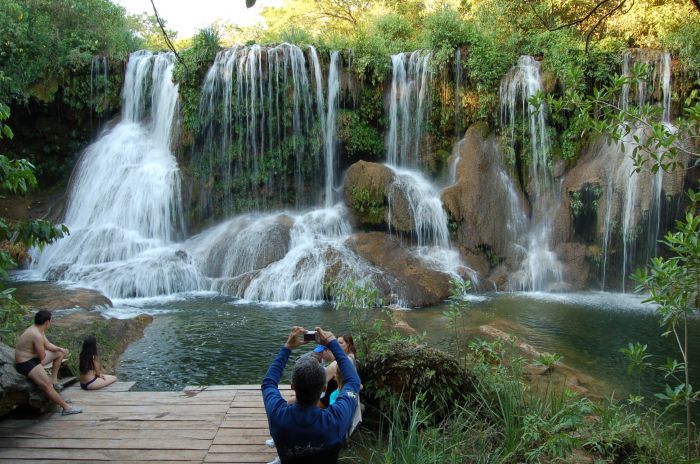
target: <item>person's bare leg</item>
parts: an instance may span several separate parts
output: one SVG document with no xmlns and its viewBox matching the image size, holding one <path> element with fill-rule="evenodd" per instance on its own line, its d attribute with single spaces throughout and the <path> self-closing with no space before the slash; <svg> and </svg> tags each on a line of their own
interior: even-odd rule
<svg viewBox="0 0 700 464">
<path fill-rule="evenodd" d="M 43 391 L 49 399 L 61 407 L 65 410 L 71 409 L 70 405 L 64 401 L 62 397 L 55 391 L 49 377 L 44 370 L 43 365 L 39 365 L 30 371 L 27 377 L 33 381 L 37 385 L 39 389 Z"/>
<path fill-rule="evenodd" d="M 104 375 L 104 379 L 98 377 L 95 381 L 88 385 L 88 390 L 97 390 L 105 387 L 117 381 L 117 377 L 112 375 Z"/>
<path fill-rule="evenodd" d="M 64 352 L 55 352 L 47 351 L 43 361 L 42 360 L 42 365 L 47 365 L 51 362 L 51 375 L 52 385 L 57 383 L 58 373 L 59 370 L 64 358 Z"/>
</svg>

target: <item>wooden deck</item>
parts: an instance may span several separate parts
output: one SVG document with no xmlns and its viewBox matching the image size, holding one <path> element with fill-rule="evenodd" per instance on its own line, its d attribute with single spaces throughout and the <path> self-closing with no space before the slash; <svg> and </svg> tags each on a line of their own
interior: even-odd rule
<svg viewBox="0 0 700 464">
<path fill-rule="evenodd" d="M 118 382 L 103 390 L 86 392 L 77 387 L 68 388 L 63 394 L 84 410 L 82 414 L 65 416 L 55 413 L 33 419 L 0 421 L 0 463 L 89 463 L 107 461 L 138 463 L 203 463 L 217 462 L 240 463 L 266 463 L 275 458 L 276 452 L 265 445 L 265 440 L 270 437 L 259 385 L 210 386 L 206 387 L 190 386 L 179 392 L 129 392 L 133 383 Z M 290 396 L 289 386 L 280 386 L 283 396 Z"/>
</svg>

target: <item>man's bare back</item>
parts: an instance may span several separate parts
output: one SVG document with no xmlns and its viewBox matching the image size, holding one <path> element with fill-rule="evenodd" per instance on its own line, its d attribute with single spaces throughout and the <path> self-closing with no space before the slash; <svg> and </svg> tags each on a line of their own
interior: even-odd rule
<svg viewBox="0 0 700 464">
<path fill-rule="evenodd" d="M 32 325 L 23 332 L 18 339 L 15 350 L 15 363 L 21 363 L 27 361 L 33 358 L 38 358 L 39 360 L 43 360 L 45 356 L 45 351 L 44 347 L 45 343 L 45 335 L 38 329 L 36 325 Z M 40 351 L 36 348 L 40 347 Z"/>
</svg>

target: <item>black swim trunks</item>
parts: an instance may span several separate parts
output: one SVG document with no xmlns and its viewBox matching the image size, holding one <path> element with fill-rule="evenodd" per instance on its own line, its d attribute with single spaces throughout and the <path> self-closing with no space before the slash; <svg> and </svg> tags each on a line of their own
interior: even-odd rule
<svg viewBox="0 0 700 464">
<path fill-rule="evenodd" d="M 21 363 L 15 363 L 15 367 L 18 372 L 26 377 L 36 366 L 41 364 L 41 361 L 36 357 Z"/>
</svg>

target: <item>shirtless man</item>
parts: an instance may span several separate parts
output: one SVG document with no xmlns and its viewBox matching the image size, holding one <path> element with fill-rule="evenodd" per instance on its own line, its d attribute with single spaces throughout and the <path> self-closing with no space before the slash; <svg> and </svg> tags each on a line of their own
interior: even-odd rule
<svg viewBox="0 0 700 464">
<path fill-rule="evenodd" d="M 45 334 L 51 323 L 51 315 L 49 311 L 42 310 L 37 312 L 34 319 L 35 323 L 23 332 L 18 339 L 15 352 L 15 367 L 18 372 L 32 380 L 46 395 L 49 399 L 63 408 L 62 415 L 78 414 L 83 411 L 79 408 L 70 406 L 56 391 L 53 385 L 57 383 L 58 371 L 63 360 L 68 351 L 49 342 Z M 52 362 L 52 378 L 48 377 L 43 366 Z"/>
</svg>

